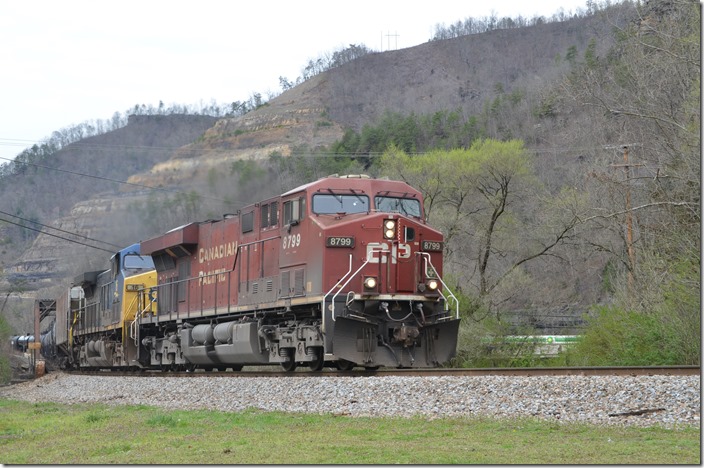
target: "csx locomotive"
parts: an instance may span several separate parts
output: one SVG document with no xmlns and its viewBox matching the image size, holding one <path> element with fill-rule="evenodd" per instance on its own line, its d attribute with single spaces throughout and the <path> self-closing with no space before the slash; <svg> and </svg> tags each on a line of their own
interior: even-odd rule
<svg viewBox="0 0 704 468">
<path fill-rule="evenodd" d="M 84 368 L 125 368 L 191 370 L 239 370 L 244 366 L 278 364 L 288 372 L 303 364 L 316 371 L 326 366 L 346 370 L 356 367 L 439 367 L 455 355 L 459 323 L 458 302 L 442 280 L 443 234 L 425 223 L 422 193 L 403 182 L 370 178 L 366 175 L 332 176 L 303 185 L 283 194 L 246 207 L 222 219 L 190 223 L 124 249 L 112 257 L 110 270 L 82 274 L 57 302 L 53 347 L 65 366 Z"/>
</svg>

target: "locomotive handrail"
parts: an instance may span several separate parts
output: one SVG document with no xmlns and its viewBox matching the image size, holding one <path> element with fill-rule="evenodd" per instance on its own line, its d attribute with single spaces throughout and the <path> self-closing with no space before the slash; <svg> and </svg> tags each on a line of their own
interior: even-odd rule
<svg viewBox="0 0 704 468">
<path fill-rule="evenodd" d="M 130 324 L 130 337 L 134 339 L 136 346 L 139 346 L 137 330 L 138 322 L 152 306 L 155 301 L 156 303 L 156 297 L 152 297 L 151 291 L 148 293 L 149 301 L 145 306 L 143 310 L 135 314 L 135 318 Z M 145 290 L 141 290 L 139 294 L 144 294 Z"/>
<path fill-rule="evenodd" d="M 375 252 L 382 252 L 386 251 L 382 248 L 376 249 L 372 247 L 372 248 L 367 251 L 367 257 L 365 262 L 351 275 L 348 275 L 352 268 L 352 256 L 350 253 L 350 269 L 346 275 L 342 277 L 330 291 L 324 296 L 323 303 L 324 303 L 327 297 L 334 289 L 339 287 L 338 291 L 333 295 L 331 302 L 332 307 L 331 311 L 331 315 L 333 322 L 336 321 L 335 316 L 335 299 L 343 289 L 371 260 L 371 255 Z M 348 277 L 344 284 L 340 284 L 346 277 Z"/>
<path fill-rule="evenodd" d="M 322 309 L 323 329 L 325 329 L 325 304 L 327 297 L 331 294 L 334 289 L 338 287 L 343 280 L 351 273 L 352 269 L 352 253 L 349 256 L 349 268 L 347 272 L 328 292 L 324 295 L 322 303 Z M 333 298 L 331 313 L 333 321 L 335 321 L 334 312 L 334 296 Z"/>
<path fill-rule="evenodd" d="M 232 269 L 226 272 L 234 272 L 237 265 L 237 262 L 239 255 L 240 250 L 244 247 L 265 242 L 268 241 L 281 238 L 281 235 L 277 235 L 263 239 L 259 239 L 251 242 L 239 244 L 237 246 L 237 251 L 236 251 Z"/>
<path fill-rule="evenodd" d="M 134 306 L 139 312 L 139 295 L 135 295 L 130 303 L 126 308 L 125 311 L 129 310 Z M 133 334 L 132 329 L 132 325 L 136 319 L 138 312 L 135 312 L 135 320 L 131 321 L 128 332 L 123 326 L 123 332 L 122 337 L 124 343 L 126 339 L 125 333 L 128 333 L 130 337 L 135 338 L 131 335 Z M 135 344 L 137 344 L 136 341 L 135 339 Z"/>
<path fill-rule="evenodd" d="M 448 294 L 454 301 L 456 310 L 456 318 L 459 319 L 459 301 L 439 275 L 430 258 L 430 254 L 426 252 L 416 252 L 417 255 L 424 257 L 426 263 L 425 267 L 426 277 L 427 275 L 427 266 L 430 265 L 436 277 L 441 283 Z M 442 291 L 439 291 L 445 300 L 445 304 L 449 307 L 448 299 Z"/>
<path fill-rule="evenodd" d="M 201 281 L 199 288 L 201 297 L 203 294 L 203 289 L 206 285 L 201 280 L 218 277 L 219 275 L 227 276 L 228 285 L 227 286 L 228 293 L 226 309 L 229 313 L 232 303 L 230 295 L 231 289 L 230 283 L 233 279 L 234 275 L 239 274 L 238 267 L 238 262 L 240 259 L 240 254 L 243 248 L 258 244 L 263 244 L 269 241 L 280 239 L 281 235 L 275 235 L 263 239 L 259 239 L 249 242 L 237 245 L 233 262 L 231 269 L 208 273 L 198 276 L 191 276 L 167 283 L 163 284 L 159 284 L 154 288 L 158 291 L 170 291 L 170 295 L 177 294 L 173 291 L 180 285 L 185 283 L 188 286 L 197 281 Z M 191 309 L 191 288 L 186 286 L 186 310 L 182 312 L 177 308 L 167 313 L 174 314 L 179 318 L 185 313 L 185 318 L 189 319 L 192 317 L 202 316 L 204 311 L 203 305 L 202 301 L 199 301 L 199 308 Z M 219 286 L 217 282 L 214 284 L 215 292 L 215 297 L 217 297 L 217 290 Z M 214 309 L 217 313 L 218 307 L 216 302 Z M 144 315 L 145 310 L 140 315 Z M 240 279 L 237 278 L 238 284 Z"/>
</svg>

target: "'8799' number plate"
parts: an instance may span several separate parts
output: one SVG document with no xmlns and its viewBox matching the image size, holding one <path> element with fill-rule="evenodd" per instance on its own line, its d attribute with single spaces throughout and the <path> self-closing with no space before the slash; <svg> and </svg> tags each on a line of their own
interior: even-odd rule
<svg viewBox="0 0 704 468">
<path fill-rule="evenodd" d="M 326 247 L 354 247 L 354 237 L 348 236 L 332 236 L 326 238 Z"/>
<path fill-rule="evenodd" d="M 421 249 L 424 251 L 442 251 L 443 249 L 443 242 L 441 241 L 435 241 L 423 240 L 422 243 Z"/>
</svg>

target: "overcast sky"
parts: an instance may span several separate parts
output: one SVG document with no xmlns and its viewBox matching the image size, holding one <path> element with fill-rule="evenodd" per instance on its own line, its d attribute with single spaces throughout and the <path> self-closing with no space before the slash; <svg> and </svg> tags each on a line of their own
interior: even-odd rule
<svg viewBox="0 0 704 468">
<path fill-rule="evenodd" d="M 253 93 L 280 93 L 279 76 L 295 81 L 309 60 L 353 44 L 363 44 L 374 50 L 401 49 L 428 42 L 437 24 L 451 24 L 469 17 L 480 18 L 492 15 L 515 17 L 551 16 L 562 8 L 567 13 L 586 9 L 586 0 L 491 0 L 487 1 L 437 0 L 352 0 L 348 2 L 315 0 L 293 1 L 263 0 L 252 1 L 216 0 L 123 0 L 116 2 L 92 0 L 1 0 L 0 8 L 0 158 L 11 158 L 34 143 L 48 138 L 53 131 L 91 120 L 108 119 L 116 112 L 123 113 L 136 104 L 159 105 L 211 103 L 212 99 L 220 104 L 248 100 Z"/>
</svg>

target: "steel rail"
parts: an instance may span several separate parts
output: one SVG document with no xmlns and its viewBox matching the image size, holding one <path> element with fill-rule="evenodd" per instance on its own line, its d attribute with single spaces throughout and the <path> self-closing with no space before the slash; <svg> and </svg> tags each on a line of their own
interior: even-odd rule
<svg viewBox="0 0 704 468">
<path fill-rule="evenodd" d="M 317 372 L 302 369 L 292 372 L 284 372 L 277 369 L 265 370 L 254 367 L 250 370 L 234 371 L 215 371 L 211 372 L 200 370 L 193 372 L 140 370 L 136 371 L 114 370 L 87 370 L 67 371 L 75 375 L 122 377 L 128 376 L 139 377 L 176 377 L 181 378 L 204 377 L 228 377 L 232 378 L 245 377 L 268 377 L 285 378 L 308 377 L 316 378 L 327 377 L 375 377 L 398 376 L 426 377 L 433 376 L 458 376 L 463 377 L 486 376 L 521 376 L 525 377 L 552 376 L 678 376 L 701 375 L 701 366 L 624 366 L 622 367 L 556 367 L 534 368 L 450 368 L 428 369 L 398 369 L 388 368 L 375 370 L 357 369 L 346 371 L 327 369 Z"/>
</svg>

